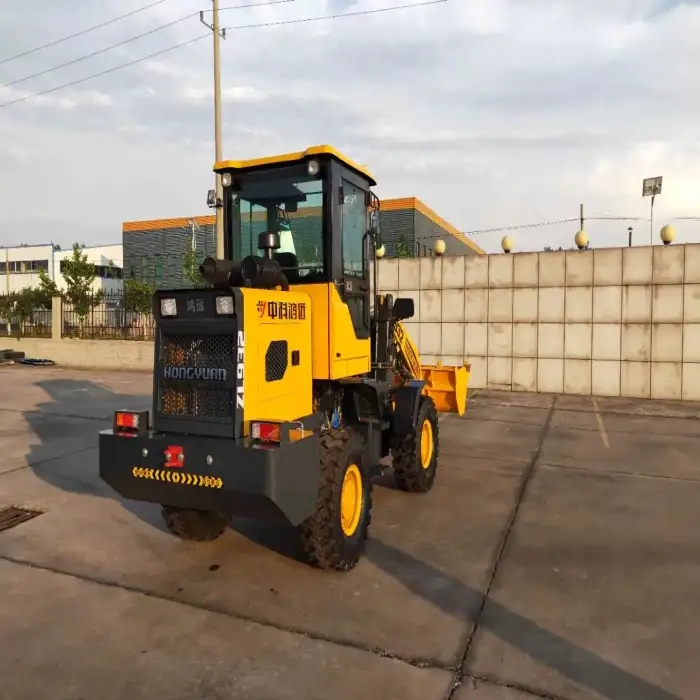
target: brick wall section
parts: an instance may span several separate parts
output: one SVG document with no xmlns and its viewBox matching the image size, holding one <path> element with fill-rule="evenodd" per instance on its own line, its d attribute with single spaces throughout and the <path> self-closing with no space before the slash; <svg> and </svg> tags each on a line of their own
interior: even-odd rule
<svg viewBox="0 0 700 700">
<path fill-rule="evenodd" d="M 647 398 L 700 400 L 700 244 L 680 245 L 412 260 L 382 260 L 378 268 L 379 290 L 415 299 L 417 316 L 406 324 L 426 364 L 440 359 L 446 364 L 472 363 L 471 386 L 514 390 Z"/>
</svg>

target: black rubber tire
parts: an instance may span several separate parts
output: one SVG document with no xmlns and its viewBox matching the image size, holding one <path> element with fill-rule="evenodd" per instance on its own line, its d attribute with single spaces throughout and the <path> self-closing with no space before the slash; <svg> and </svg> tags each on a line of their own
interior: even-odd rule
<svg viewBox="0 0 700 700">
<path fill-rule="evenodd" d="M 399 489 L 409 492 L 418 493 L 425 493 L 431 490 L 436 477 L 439 448 L 439 429 L 438 416 L 433 400 L 425 396 L 421 398 L 417 419 L 417 428 L 407 433 L 394 435 L 392 441 L 392 462 L 395 481 Z M 426 469 L 422 466 L 421 455 L 422 427 L 426 419 L 430 421 L 432 427 L 433 441 L 433 450 L 430 464 Z"/>
<path fill-rule="evenodd" d="M 364 446 L 361 436 L 349 429 L 329 429 L 320 436 L 321 473 L 315 513 L 300 525 L 299 529 L 307 558 L 312 565 L 324 570 L 347 571 L 355 567 L 363 554 L 371 518 L 373 484 L 364 463 Z M 340 510 L 341 490 L 347 469 L 352 464 L 358 465 L 362 478 L 362 510 L 357 528 L 352 536 L 347 536 L 342 530 Z"/>
<path fill-rule="evenodd" d="M 191 541 L 213 541 L 223 534 L 228 523 L 228 518 L 221 514 L 187 509 L 166 505 L 162 505 L 162 512 L 167 528 L 171 533 L 184 540 Z"/>
</svg>

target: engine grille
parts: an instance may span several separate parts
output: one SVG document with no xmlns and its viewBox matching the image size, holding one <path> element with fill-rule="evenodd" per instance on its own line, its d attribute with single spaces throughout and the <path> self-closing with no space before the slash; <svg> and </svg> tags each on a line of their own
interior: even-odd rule
<svg viewBox="0 0 700 700">
<path fill-rule="evenodd" d="M 167 376 L 160 379 L 159 412 L 166 417 L 189 418 L 232 419 L 234 415 L 234 399 L 232 385 L 222 386 L 213 386 L 207 372 L 213 369 L 226 371 L 227 380 L 233 380 L 235 349 L 233 335 L 182 335 L 162 335 L 160 357 L 167 367 L 184 368 L 204 371 L 197 373 L 196 378 L 171 380 Z"/>
</svg>

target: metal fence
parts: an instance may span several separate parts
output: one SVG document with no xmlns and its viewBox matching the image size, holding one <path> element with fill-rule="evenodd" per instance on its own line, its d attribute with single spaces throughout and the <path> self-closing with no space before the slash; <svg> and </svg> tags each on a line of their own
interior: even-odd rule
<svg viewBox="0 0 700 700">
<path fill-rule="evenodd" d="M 0 337 L 51 337 L 52 331 L 52 313 L 51 308 L 46 308 L 46 304 L 34 308 L 17 294 L 0 295 Z"/>
<path fill-rule="evenodd" d="M 91 295 L 82 303 L 74 304 L 67 300 L 63 301 L 62 323 L 63 337 L 87 339 L 154 340 L 155 334 L 155 326 L 152 312 L 140 310 L 125 297 L 122 291 L 113 293 Z"/>
<path fill-rule="evenodd" d="M 0 337 L 27 337 L 50 338 L 52 335 L 52 311 L 44 309 L 36 309 L 26 316 L 14 313 L 6 314 L 0 313 Z"/>
</svg>

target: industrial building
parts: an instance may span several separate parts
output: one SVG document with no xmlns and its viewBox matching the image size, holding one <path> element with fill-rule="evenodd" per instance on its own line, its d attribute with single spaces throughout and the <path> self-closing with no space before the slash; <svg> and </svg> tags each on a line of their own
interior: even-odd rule
<svg viewBox="0 0 700 700">
<path fill-rule="evenodd" d="M 193 247 L 198 262 L 215 253 L 215 218 L 211 215 L 198 217 L 127 222 L 123 223 L 123 244 L 124 276 L 152 284 L 159 288 L 175 287 L 188 283 L 182 265 L 185 254 Z M 434 255 L 433 246 L 437 239 L 445 240 L 447 256 L 484 254 L 481 248 L 415 197 L 382 200 L 379 215 L 379 225 L 387 257 L 395 257 L 400 254 L 421 257 Z M 309 209 L 294 216 L 294 230 L 303 239 L 304 223 L 316 216 L 320 216 L 320 212 Z M 265 226 L 261 217 L 260 226 Z"/>
<path fill-rule="evenodd" d="M 72 249 L 61 249 L 52 242 L 41 245 L 28 245 L 0 248 L 0 294 L 9 294 L 30 287 L 36 287 L 40 284 L 39 270 L 43 269 L 61 290 L 66 288 L 65 280 L 62 275 L 62 260 L 71 257 L 73 253 Z M 122 285 L 122 244 L 116 244 L 82 248 L 89 262 L 96 266 L 96 278 L 93 284 L 93 289 L 108 292 L 120 289 Z"/>
</svg>

